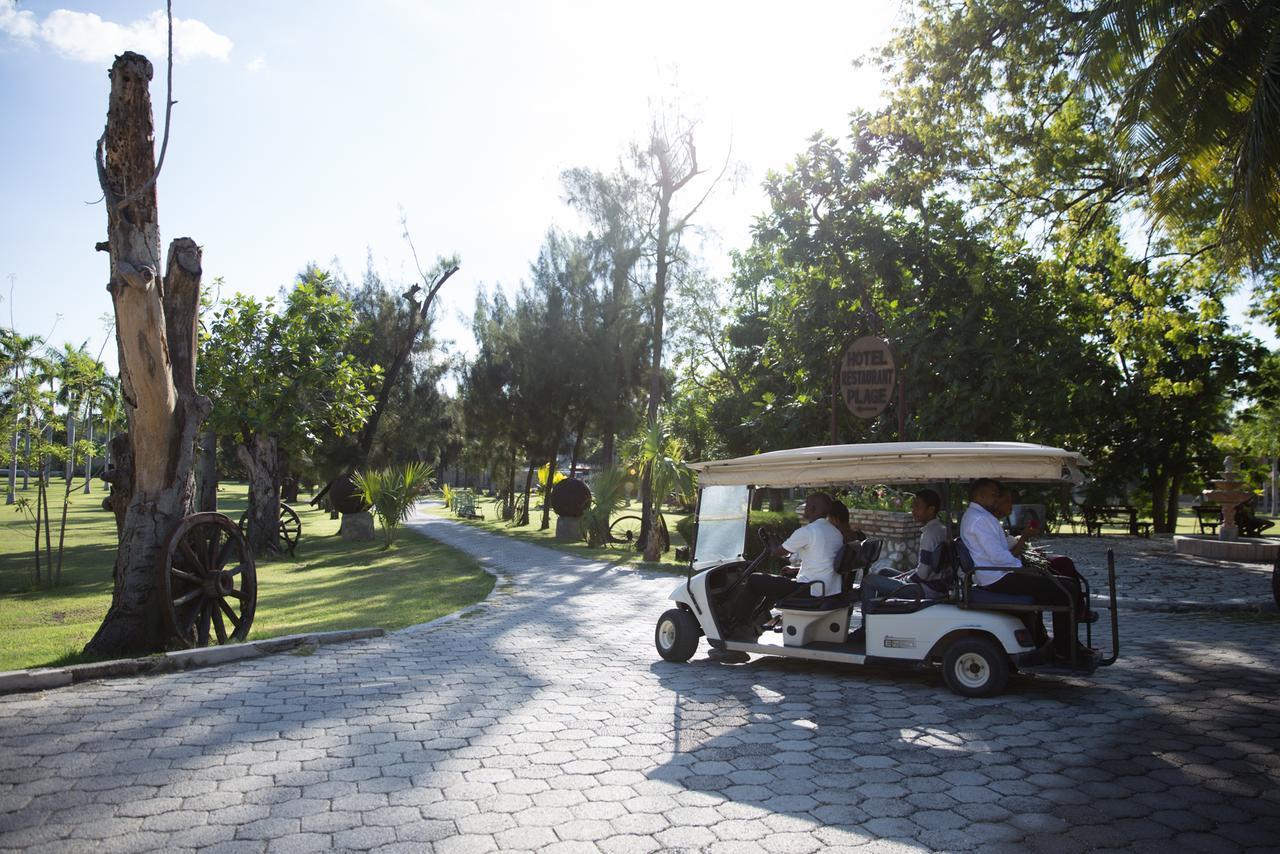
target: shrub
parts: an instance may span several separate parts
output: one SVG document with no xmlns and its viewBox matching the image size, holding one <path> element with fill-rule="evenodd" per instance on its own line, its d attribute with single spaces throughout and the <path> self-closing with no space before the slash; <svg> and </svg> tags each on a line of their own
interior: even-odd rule
<svg viewBox="0 0 1280 854">
<path fill-rule="evenodd" d="M 611 516 L 623 506 L 626 498 L 627 471 L 620 467 L 609 467 L 596 474 L 591 480 L 592 501 L 582 517 L 583 530 L 588 546 L 599 547 L 607 544 Z"/>
<path fill-rule="evenodd" d="M 379 521 L 386 539 L 383 549 L 387 549 L 391 546 L 395 530 L 411 513 L 418 498 L 433 486 L 433 467 L 420 462 L 413 462 L 398 468 L 392 467 L 354 474 L 353 481 Z"/>
<path fill-rule="evenodd" d="M 694 543 L 694 532 L 696 524 L 694 515 L 691 514 L 680 518 L 676 525 L 677 531 L 687 545 L 692 546 Z"/>
</svg>

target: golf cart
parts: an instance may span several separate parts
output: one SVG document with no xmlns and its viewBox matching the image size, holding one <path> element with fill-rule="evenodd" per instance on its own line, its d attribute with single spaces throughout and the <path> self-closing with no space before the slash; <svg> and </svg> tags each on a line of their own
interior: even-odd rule
<svg viewBox="0 0 1280 854">
<path fill-rule="evenodd" d="M 694 554 L 685 580 L 670 595 L 676 606 L 660 616 L 655 633 L 656 650 L 667 661 L 688 661 L 696 651 L 701 635 L 722 659 L 743 654 L 770 655 L 864 665 L 892 665 L 918 668 L 940 664 L 944 681 L 956 694 L 977 697 L 999 694 L 1012 670 L 1044 674 L 1086 675 L 1115 662 L 1119 649 L 1113 554 L 1108 553 L 1112 654 L 1106 658 L 1078 653 L 1074 642 L 1069 657 L 1054 656 L 1051 645 L 1037 646 L 1021 616 L 1029 612 L 1067 611 L 1075 638 L 1083 624 L 1086 644 L 1092 646 L 1092 629 L 1088 621 L 1078 624 L 1073 606 L 1037 604 L 1029 597 L 995 593 L 973 584 L 974 565 L 958 539 L 952 545 L 949 594 L 941 598 L 887 598 L 874 600 L 862 614 L 858 583 L 879 551 L 879 541 L 846 544 L 837 559 L 844 589 L 837 595 L 762 604 L 762 610 L 745 615 L 731 608 L 749 576 L 767 569 L 771 549 L 767 547 L 752 561 L 744 560 L 752 489 L 887 484 L 949 484 L 984 477 L 1010 482 L 1080 483 L 1087 460 L 1072 452 L 1033 444 L 912 442 L 810 447 L 772 452 L 734 459 L 692 464 L 700 479 Z M 761 630 L 771 604 L 781 617 L 781 634 Z M 1017 572 L 1047 572 L 1028 567 Z M 1063 602 L 1071 601 L 1063 586 Z"/>
</svg>

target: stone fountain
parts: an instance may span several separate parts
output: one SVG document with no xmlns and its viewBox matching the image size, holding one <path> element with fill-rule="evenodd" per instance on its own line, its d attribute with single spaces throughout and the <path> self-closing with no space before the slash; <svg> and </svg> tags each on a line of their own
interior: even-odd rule
<svg viewBox="0 0 1280 854">
<path fill-rule="evenodd" d="M 1210 481 L 1211 488 L 1201 492 L 1205 501 L 1215 503 L 1221 507 L 1222 521 L 1216 537 L 1204 535 L 1174 535 L 1175 552 L 1196 557 L 1252 563 L 1276 563 L 1276 584 L 1280 586 L 1280 540 L 1265 537 L 1241 538 L 1234 519 L 1237 507 L 1253 496 L 1241 479 L 1234 457 L 1228 456 L 1224 461 L 1224 470 L 1219 478 Z"/>
<path fill-rule="evenodd" d="M 1217 538 L 1222 541 L 1234 541 L 1238 539 L 1238 529 L 1235 522 L 1235 515 L 1237 507 L 1252 497 L 1253 493 L 1245 488 L 1244 482 L 1240 480 L 1235 458 L 1228 455 L 1224 460 L 1224 471 L 1219 479 L 1210 481 L 1212 488 L 1204 490 L 1202 494 L 1205 501 L 1216 503 L 1221 507 L 1222 519 Z"/>
</svg>

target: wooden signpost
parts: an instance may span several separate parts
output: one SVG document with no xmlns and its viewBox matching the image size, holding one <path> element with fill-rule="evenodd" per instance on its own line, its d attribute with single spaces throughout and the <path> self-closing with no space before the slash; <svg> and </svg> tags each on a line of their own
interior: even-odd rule
<svg viewBox="0 0 1280 854">
<path fill-rule="evenodd" d="M 837 413 L 836 398 L 841 398 L 854 417 L 869 420 L 882 414 L 893 398 L 895 384 L 898 392 L 899 439 L 902 440 L 905 427 L 904 392 L 901 373 L 897 368 L 893 352 L 888 342 L 875 336 L 864 336 L 856 339 L 846 348 L 837 365 L 833 387 L 831 431 L 831 444 L 837 444 Z"/>
</svg>

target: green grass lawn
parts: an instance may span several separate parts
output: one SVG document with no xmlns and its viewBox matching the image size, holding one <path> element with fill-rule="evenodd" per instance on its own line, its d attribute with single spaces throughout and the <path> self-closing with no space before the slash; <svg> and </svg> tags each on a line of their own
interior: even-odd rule
<svg viewBox="0 0 1280 854">
<path fill-rule="evenodd" d="M 301 502 L 296 507 L 304 526 L 296 557 L 281 556 L 257 562 L 259 595 L 251 640 L 302 632 L 376 626 L 391 630 L 431 620 L 484 598 L 493 587 L 493 579 L 465 554 L 402 529 L 390 551 L 382 551 L 381 530 L 372 543 L 351 543 L 336 537 L 339 522 Z M 115 543 L 114 516 L 99 506 L 105 493 L 96 485 L 92 495 L 75 494 L 69 511 L 61 586 L 36 587 L 33 576 L 33 527 L 11 506 L 0 508 L 0 671 L 74 661 L 99 625 L 110 604 Z M 219 491 L 219 509 L 237 520 L 248 503 L 244 484 L 226 484 Z M 55 516 L 53 545 L 56 553 L 57 515 L 61 509 L 61 480 L 51 483 Z"/>
<path fill-rule="evenodd" d="M 674 548 L 687 545 L 676 529 L 677 522 L 687 514 L 670 511 L 664 513 L 671 538 L 672 550 L 666 553 L 662 562 L 654 563 L 644 562 L 640 553 L 636 551 L 634 545 L 619 544 L 606 548 L 590 548 L 584 542 L 570 543 L 555 540 L 556 513 L 550 513 L 550 528 L 540 531 L 541 518 L 540 502 L 536 496 L 532 499 L 539 510 L 530 512 L 530 522 L 528 526 L 513 527 L 501 520 L 498 500 L 477 496 L 475 509 L 483 515 L 483 520 L 459 519 L 441 505 L 426 506 L 426 512 L 464 522 L 500 534 L 595 560 L 602 560 L 618 566 L 632 565 L 647 570 L 684 574 L 688 564 L 674 562 Z M 615 520 L 623 516 L 639 516 L 641 507 L 639 501 L 629 501 L 624 508 L 612 516 Z M 632 523 L 633 534 L 638 534 L 639 523 Z"/>
<path fill-rule="evenodd" d="M 1197 517 L 1189 508 L 1184 507 L 1180 509 L 1176 530 L 1177 535 L 1199 534 L 1200 530 Z M 1053 532 L 1060 535 L 1078 534 L 1082 535 L 1086 532 L 1083 519 L 1077 516 L 1075 526 L 1067 524 L 1061 526 Z M 1128 535 L 1128 525 L 1104 525 L 1102 529 L 1104 535 Z M 1139 513 L 1139 521 L 1151 522 L 1151 516 Z M 1260 513 L 1260 518 L 1276 521 L 1272 517 Z M 1277 528 L 1273 528 L 1266 533 L 1270 535 L 1276 532 Z"/>
</svg>

